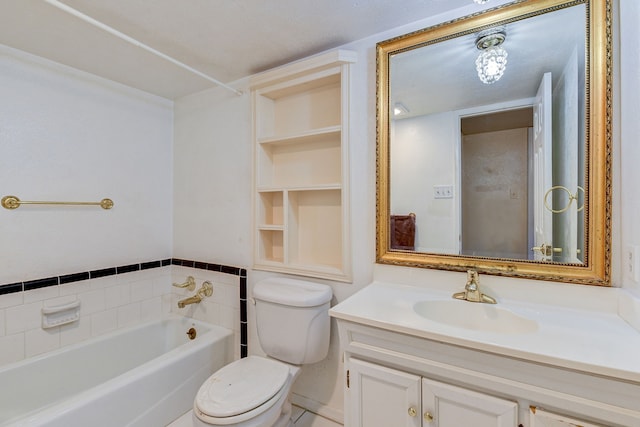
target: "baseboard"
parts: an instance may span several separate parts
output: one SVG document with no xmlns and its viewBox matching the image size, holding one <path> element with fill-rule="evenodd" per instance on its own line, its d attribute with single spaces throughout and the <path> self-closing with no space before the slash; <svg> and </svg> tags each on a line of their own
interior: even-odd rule
<svg viewBox="0 0 640 427">
<path fill-rule="evenodd" d="M 342 425 L 344 424 L 344 416 L 343 412 L 327 406 L 324 404 L 292 392 L 291 399 L 292 403 L 309 411 L 331 420 Z"/>
</svg>

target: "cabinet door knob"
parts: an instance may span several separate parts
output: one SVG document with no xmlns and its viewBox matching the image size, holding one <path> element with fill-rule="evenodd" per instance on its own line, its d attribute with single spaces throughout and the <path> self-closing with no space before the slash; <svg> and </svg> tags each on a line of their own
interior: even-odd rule
<svg viewBox="0 0 640 427">
<path fill-rule="evenodd" d="M 408 414 L 412 417 L 415 417 L 417 414 L 417 412 L 415 408 L 414 407 L 410 407 L 408 410 Z"/>
<path fill-rule="evenodd" d="M 433 415 L 429 412 L 425 412 L 423 418 L 424 416 L 424 420 L 428 422 L 432 422 L 434 420 Z"/>
</svg>

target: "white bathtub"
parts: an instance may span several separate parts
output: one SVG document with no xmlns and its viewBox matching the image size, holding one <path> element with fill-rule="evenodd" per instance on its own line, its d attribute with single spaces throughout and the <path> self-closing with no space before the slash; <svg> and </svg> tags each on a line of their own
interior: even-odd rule
<svg viewBox="0 0 640 427">
<path fill-rule="evenodd" d="M 165 426 L 190 409 L 199 387 L 213 372 L 231 361 L 233 357 L 233 334 L 230 330 L 183 317 L 172 316 L 165 319 L 122 330 L 0 368 L 0 426 L 97 427 L 121 427 L 125 426 L 156 427 Z M 187 332 L 193 326 L 198 333 L 194 340 L 189 339 Z"/>
</svg>

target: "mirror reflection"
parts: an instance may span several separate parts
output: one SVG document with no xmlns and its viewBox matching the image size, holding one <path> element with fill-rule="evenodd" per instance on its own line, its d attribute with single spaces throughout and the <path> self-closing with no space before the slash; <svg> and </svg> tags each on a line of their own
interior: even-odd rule
<svg viewBox="0 0 640 427">
<path fill-rule="evenodd" d="M 611 231 L 612 27 L 612 0 L 520 0 L 377 43 L 377 217 L 376 263 L 460 271 L 474 269 L 479 273 L 597 285 L 611 285 Z"/>
<path fill-rule="evenodd" d="M 583 3 L 534 16 L 502 22 L 441 40 L 436 40 L 389 55 L 388 109 L 389 115 L 389 250 L 560 263 L 584 264 L 586 227 L 584 204 L 586 145 L 587 10 Z"/>
</svg>

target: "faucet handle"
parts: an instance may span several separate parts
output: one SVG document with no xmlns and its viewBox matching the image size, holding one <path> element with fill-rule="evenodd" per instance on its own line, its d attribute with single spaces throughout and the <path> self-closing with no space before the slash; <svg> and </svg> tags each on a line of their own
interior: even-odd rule
<svg viewBox="0 0 640 427">
<path fill-rule="evenodd" d="M 195 290 L 196 284 L 195 280 L 193 276 L 188 276 L 186 282 L 182 283 L 183 284 L 173 283 L 172 286 L 179 288 L 186 288 L 190 291 L 191 291 Z"/>
<path fill-rule="evenodd" d="M 204 281 L 197 293 L 197 295 L 201 297 L 201 298 L 208 297 L 212 296 L 213 292 L 213 286 L 211 282 L 209 281 Z"/>
<path fill-rule="evenodd" d="M 476 291 L 478 288 L 479 283 L 479 279 L 477 271 L 473 270 L 468 270 L 467 273 L 467 280 L 465 288 L 468 291 Z"/>
<path fill-rule="evenodd" d="M 478 272 L 475 270 L 467 270 L 467 283 L 477 283 L 478 281 Z"/>
</svg>

